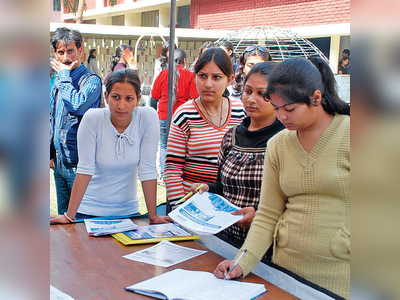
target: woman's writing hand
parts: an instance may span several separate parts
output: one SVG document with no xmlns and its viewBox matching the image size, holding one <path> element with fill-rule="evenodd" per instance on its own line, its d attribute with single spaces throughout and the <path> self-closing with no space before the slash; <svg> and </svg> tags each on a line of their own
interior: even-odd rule
<svg viewBox="0 0 400 300">
<path fill-rule="evenodd" d="M 209 186 L 206 184 L 197 183 L 193 183 L 190 188 L 190 191 L 194 194 L 198 192 L 200 193 L 198 194 L 202 194 L 204 192 L 208 192 L 209 190 Z M 201 185 L 203 185 L 198 191 L 197 188 Z"/>
<path fill-rule="evenodd" d="M 243 214 L 244 216 L 241 220 L 236 223 L 238 226 L 244 229 L 248 229 L 251 225 L 253 219 L 255 215 L 255 211 L 254 207 L 246 207 L 244 208 L 243 208 L 231 213 L 233 215 L 238 215 Z"/>
<path fill-rule="evenodd" d="M 234 263 L 235 262 L 228 260 L 224 260 L 218 265 L 214 271 L 214 275 L 218 278 L 232 279 L 235 278 L 239 277 L 243 275 L 243 271 L 241 267 L 238 265 L 234 268 L 232 272 L 228 272 L 230 271 Z"/>
</svg>

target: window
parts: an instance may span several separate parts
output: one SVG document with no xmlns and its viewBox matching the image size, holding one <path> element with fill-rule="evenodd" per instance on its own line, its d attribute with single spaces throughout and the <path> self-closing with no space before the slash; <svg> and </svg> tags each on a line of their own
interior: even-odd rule
<svg viewBox="0 0 400 300">
<path fill-rule="evenodd" d="M 61 11 L 61 0 L 53 0 L 53 11 Z"/>
<path fill-rule="evenodd" d="M 184 6 L 178 7 L 178 11 L 177 26 L 179 28 L 190 28 L 190 5 L 186 5 L 188 6 Z"/>
<path fill-rule="evenodd" d="M 82 23 L 85 24 L 96 24 L 96 19 L 91 19 L 87 20 L 83 20 Z"/>
<path fill-rule="evenodd" d="M 120 26 L 124 26 L 125 24 L 125 15 L 121 15 L 119 16 L 112 16 L 112 25 Z"/>
<path fill-rule="evenodd" d="M 158 10 L 154 10 L 156 11 L 143 12 L 141 16 L 141 26 L 144 27 L 159 27 L 159 12 Z"/>
<path fill-rule="evenodd" d="M 309 38 L 308 40 L 314 44 L 326 57 L 328 60 L 329 58 L 330 50 L 331 38 L 329 37 L 322 37 L 318 38 Z"/>
</svg>

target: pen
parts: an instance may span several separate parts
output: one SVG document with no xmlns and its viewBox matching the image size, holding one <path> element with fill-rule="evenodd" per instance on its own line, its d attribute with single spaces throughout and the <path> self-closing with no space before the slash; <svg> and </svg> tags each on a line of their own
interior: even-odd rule
<svg viewBox="0 0 400 300">
<path fill-rule="evenodd" d="M 194 194 L 192 193 L 194 192 L 190 192 L 185 196 L 183 197 L 179 200 L 178 201 L 176 204 L 177 205 L 181 203 Z M 199 185 L 196 189 L 198 191 L 202 186 L 203 188 L 203 184 Z"/>
<path fill-rule="evenodd" d="M 245 249 L 234 263 L 232 267 L 229 271 L 224 277 L 224 279 L 226 279 L 226 275 L 231 272 L 232 272 L 234 268 L 235 268 L 242 258 L 247 251 L 247 249 Z"/>
</svg>

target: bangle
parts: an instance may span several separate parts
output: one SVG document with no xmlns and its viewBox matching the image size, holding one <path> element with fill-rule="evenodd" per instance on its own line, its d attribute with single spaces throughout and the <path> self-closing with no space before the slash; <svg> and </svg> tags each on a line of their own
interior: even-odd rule
<svg viewBox="0 0 400 300">
<path fill-rule="evenodd" d="M 68 216 L 66 212 L 65 211 L 64 215 L 69 221 L 73 223 L 74 222 L 76 222 L 76 219 L 74 219 L 76 218 L 72 219 Z"/>
<path fill-rule="evenodd" d="M 150 223 L 153 223 L 153 221 L 158 215 L 157 214 L 155 215 L 151 218 L 149 218 Z"/>
</svg>

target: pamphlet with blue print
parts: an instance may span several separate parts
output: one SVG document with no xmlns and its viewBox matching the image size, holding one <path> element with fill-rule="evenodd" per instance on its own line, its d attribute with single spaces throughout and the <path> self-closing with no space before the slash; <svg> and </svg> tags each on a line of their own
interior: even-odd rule
<svg viewBox="0 0 400 300">
<path fill-rule="evenodd" d="M 197 193 L 178 207 L 168 214 L 173 220 L 183 227 L 198 234 L 209 235 L 215 234 L 223 230 L 242 219 L 244 215 L 232 215 L 231 213 L 240 209 L 240 208 L 233 204 L 223 197 L 214 193 L 204 192 L 202 194 Z"/>
</svg>

